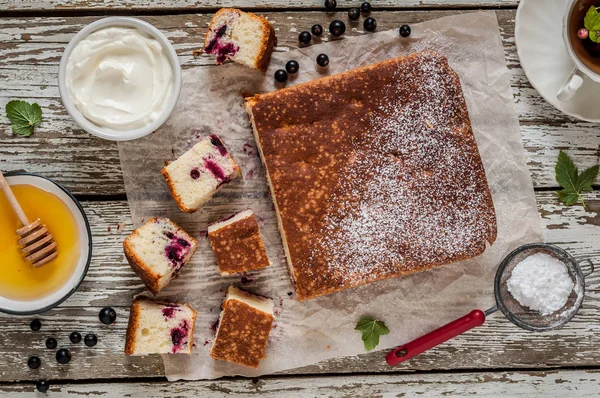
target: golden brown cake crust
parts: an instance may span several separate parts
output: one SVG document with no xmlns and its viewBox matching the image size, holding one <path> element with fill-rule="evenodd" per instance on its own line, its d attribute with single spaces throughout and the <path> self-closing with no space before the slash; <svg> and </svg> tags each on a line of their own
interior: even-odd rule
<svg viewBox="0 0 600 398">
<path fill-rule="evenodd" d="M 257 368 L 261 359 L 265 357 L 265 349 L 274 319 L 273 315 L 258 310 L 236 299 L 228 299 L 223 304 L 223 314 L 211 353 L 211 357 L 218 360 L 222 360 L 248 367 Z"/>
<path fill-rule="evenodd" d="M 143 260 L 136 255 L 131 246 L 130 241 L 132 237 L 138 234 L 137 228 L 123 242 L 124 254 L 131 267 L 153 295 L 157 295 L 160 290 L 159 279 L 160 281 L 160 276 L 144 263 Z M 158 218 L 154 217 L 148 220 L 148 222 L 153 222 Z"/>
<path fill-rule="evenodd" d="M 496 218 L 493 204 L 458 76 L 450 67 L 446 58 L 434 52 L 423 52 L 390 60 L 281 90 L 249 98 L 246 102 L 278 215 L 279 226 L 299 301 L 378 280 L 407 274 L 477 256 L 496 240 Z"/>
<path fill-rule="evenodd" d="M 168 186 L 170 193 L 180 209 L 184 212 L 189 213 L 193 213 L 198 209 L 189 208 L 184 204 L 180 196 L 177 191 L 175 186 L 170 176 L 166 167 L 166 166 L 161 169 L 161 173 L 165 180 Z"/>
<path fill-rule="evenodd" d="M 134 352 L 136 331 L 139 327 L 139 317 L 140 311 L 139 304 L 140 298 L 135 298 L 131 305 L 130 313 L 126 335 L 126 341 L 124 350 L 125 354 L 132 355 Z"/>
<path fill-rule="evenodd" d="M 214 231 L 208 233 L 209 240 L 216 258 L 219 269 L 222 275 L 226 275 L 248 271 L 263 268 L 270 265 L 265 248 L 262 241 L 256 217 L 252 214 L 251 216 L 247 217 Z"/>
</svg>

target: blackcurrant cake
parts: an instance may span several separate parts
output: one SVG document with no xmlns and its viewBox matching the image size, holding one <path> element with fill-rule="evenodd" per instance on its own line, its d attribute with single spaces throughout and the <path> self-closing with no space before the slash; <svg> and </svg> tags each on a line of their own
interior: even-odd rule
<svg viewBox="0 0 600 398">
<path fill-rule="evenodd" d="M 228 59 L 238 63 L 264 72 L 267 68 L 276 40 L 274 29 L 271 25 L 263 16 L 259 16 L 233 8 L 222 8 L 211 19 L 204 43 L 204 53 L 216 55 L 216 63 L 221 64 Z"/>
<path fill-rule="evenodd" d="M 133 231 L 123 242 L 124 252 L 129 264 L 151 292 L 155 295 L 168 285 L 172 279 L 178 275 L 180 271 L 188 262 L 198 247 L 196 240 L 188 234 L 170 219 L 164 218 L 152 218 L 143 225 Z"/>
<path fill-rule="evenodd" d="M 208 226 L 208 237 L 212 248 L 216 258 L 221 275 L 229 275 L 267 267 L 271 264 L 268 258 L 261 236 L 256 218 L 251 209 L 247 209 Z"/>
<path fill-rule="evenodd" d="M 300 301 L 380 280 L 408 274 L 478 256 L 495 242 L 497 231 L 495 210 L 459 79 L 444 56 L 428 51 L 392 59 L 273 92 L 246 98 L 245 106 L 250 116 L 260 155 L 265 165 L 289 268 Z"/>
<path fill-rule="evenodd" d="M 160 354 L 191 354 L 194 342 L 193 335 L 197 315 L 193 308 L 186 304 L 153 301 L 144 297 L 138 297 L 132 302 L 126 337 L 125 353 L 131 355 Z"/>
<path fill-rule="evenodd" d="M 274 318 L 273 313 L 273 300 L 243 291 L 231 285 L 227 290 L 225 299 L 221 306 L 222 310 L 220 316 L 215 340 L 210 354 L 212 358 L 252 368 L 258 368 L 261 359 L 265 357 L 265 351 Z"/>
<path fill-rule="evenodd" d="M 221 140 L 215 135 L 210 135 L 209 137 L 199 142 L 177 159 L 163 168 L 161 172 L 167 183 L 172 196 L 182 211 L 190 213 L 194 212 L 210 199 L 221 187 L 241 175 L 241 169 L 227 150 Z"/>
</svg>

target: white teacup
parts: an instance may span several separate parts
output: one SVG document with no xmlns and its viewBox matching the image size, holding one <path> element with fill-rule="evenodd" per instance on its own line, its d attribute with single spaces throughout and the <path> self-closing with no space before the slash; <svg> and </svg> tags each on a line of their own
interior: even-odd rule
<svg viewBox="0 0 600 398">
<path fill-rule="evenodd" d="M 586 76 L 594 82 L 600 83 L 600 66 L 597 72 L 593 70 L 581 60 L 573 46 L 573 38 L 576 37 L 577 26 L 569 26 L 571 18 L 574 12 L 581 12 L 587 6 L 589 8 L 588 2 L 580 0 L 569 0 L 566 6 L 563 21 L 563 30 L 562 34 L 565 46 L 574 66 L 571 72 L 567 77 L 558 92 L 556 97 L 561 101 L 566 102 L 573 98 L 577 91 L 584 83 L 584 76 Z M 600 63 L 600 59 L 597 61 Z"/>
</svg>

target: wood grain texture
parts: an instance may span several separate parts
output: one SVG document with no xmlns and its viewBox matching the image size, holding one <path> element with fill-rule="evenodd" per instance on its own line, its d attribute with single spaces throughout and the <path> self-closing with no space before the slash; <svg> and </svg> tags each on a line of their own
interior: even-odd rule
<svg viewBox="0 0 600 398">
<path fill-rule="evenodd" d="M 201 397 L 222 398 L 234 396 L 274 398 L 283 396 L 287 398 L 316 397 L 424 397 L 467 396 L 471 395 L 489 397 L 496 396 L 506 398 L 536 396 L 559 397 L 557 396 L 597 397 L 600 381 L 600 370 L 565 370 L 560 371 L 510 372 L 490 372 L 447 374 L 413 374 L 397 375 L 392 378 L 388 375 L 368 375 L 321 377 L 290 377 L 280 378 L 268 377 L 252 380 L 236 378 L 213 381 L 180 382 L 172 383 L 158 381 L 154 382 L 132 383 L 62 384 L 52 385 L 48 394 L 52 397 L 90 396 L 97 397 L 136 397 L 152 398 L 177 396 L 183 398 Z M 29 397 L 34 391 L 34 384 L 22 384 L 0 386 L 0 394 L 13 398 Z"/>
<path fill-rule="evenodd" d="M 0 168 L 4 170 L 26 170 L 56 179 L 77 194 L 104 195 L 123 194 L 124 190 L 116 143 L 95 138 L 78 128 L 67 114 L 60 101 L 57 84 L 58 64 L 65 46 L 74 34 L 97 17 L 50 18 L 0 18 L 0 110 L 11 98 L 38 102 L 43 107 L 44 121 L 31 138 L 14 137 L 5 118 L 0 116 Z M 519 64 L 514 43 L 514 10 L 502 10 L 497 12 L 517 108 L 521 123 L 528 162 L 536 187 L 556 187 L 553 169 L 559 149 L 568 149 L 579 167 L 587 167 L 600 162 L 600 131 L 595 124 L 578 121 L 560 113 L 542 99 L 529 84 Z M 210 15 L 184 14 L 141 17 L 161 29 L 174 44 L 183 68 L 203 67 L 214 64 L 209 56 L 194 57 L 192 51 L 200 46 Z M 329 14 L 322 12 L 267 12 L 266 14 L 275 27 L 279 40 L 278 52 L 296 47 L 298 33 L 316 23 L 325 24 L 336 16 L 345 19 L 341 13 Z M 372 14 L 378 19 L 378 30 L 397 28 L 402 23 L 412 23 L 453 14 L 458 11 L 394 11 Z M 351 25 L 347 32 L 348 36 L 364 34 L 360 25 Z"/>
<path fill-rule="evenodd" d="M 75 10 L 102 11 L 125 10 L 129 11 L 166 10 L 212 10 L 223 7 L 233 7 L 251 10 L 286 9 L 324 10 L 323 0 L 298 0 L 294 1 L 288 0 L 118 0 L 108 2 L 104 0 L 0 0 L 0 10 L 13 11 L 42 11 L 46 10 L 65 11 Z M 374 9 L 425 8 L 506 7 L 513 7 L 518 4 L 518 0 L 370 0 Z M 337 0 L 338 8 L 345 9 L 357 6 L 361 2 L 357 0 Z"/>
<path fill-rule="evenodd" d="M 29 328 L 30 317 L 0 316 L 0 351 L 3 355 L 0 370 L 0 381 L 47 379 L 78 379 L 101 378 L 158 377 L 163 375 L 162 361 L 158 356 L 128 357 L 123 354 L 124 338 L 131 297 L 145 290 L 143 285 L 127 264 L 122 252 L 122 241 L 132 229 L 128 204 L 122 201 L 106 202 L 84 202 L 84 207 L 92 225 L 94 252 L 91 268 L 84 282 L 76 293 L 58 308 L 39 316 L 43 325 L 40 332 L 32 332 Z M 587 279 L 584 305 L 576 317 L 562 330 L 544 333 L 532 333 L 521 330 L 496 313 L 482 326 L 395 368 L 388 367 L 384 360 L 384 351 L 346 358 L 339 358 L 284 373 L 289 374 L 307 374 L 373 372 L 399 372 L 447 369 L 541 368 L 587 366 L 597 366 L 600 361 L 600 342 L 597 338 L 600 328 L 600 271 Z M 581 206 L 565 207 L 558 202 L 554 192 L 537 192 L 536 197 L 544 225 L 544 238 L 546 242 L 555 243 L 571 252 L 577 259 L 590 258 L 600 263 L 600 190 L 588 194 L 589 211 L 584 211 Z M 71 348 L 73 359 L 69 365 L 59 365 L 54 358 L 54 350 L 45 349 L 45 338 L 54 336 L 61 347 L 65 346 Z M 74 346 L 68 342 L 68 335 L 73 331 L 98 334 L 99 342 L 95 348 L 89 348 L 81 344 Z M 109 327 L 98 322 L 98 310 L 107 305 L 116 309 L 118 314 L 117 322 Z M 41 369 L 33 370 L 27 369 L 27 357 L 38 354 L 42 361 Z M 196 328 L 211 327 L 197 324 Z"/>
</svg>

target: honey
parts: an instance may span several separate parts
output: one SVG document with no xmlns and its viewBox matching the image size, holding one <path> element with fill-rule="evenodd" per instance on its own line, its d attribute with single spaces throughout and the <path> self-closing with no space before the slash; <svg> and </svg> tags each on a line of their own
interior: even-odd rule
<svg viewBox="0 0 600 398">
<path fill-rule="evenodd" d="M 30 221 L 40 218 L 42 223 L 46 225 L 57 243 L 58 257 L 42 267 L 34 268 L 24 260 L 17 244 L 18 237 L 16 230 L 22 226 L 4 195 L 0 193 L 0 296 L 14 300 L 29 301 L 41 298 L 51 294 L 63 286 L 70 278 L 74 271 L 80 256 L 80 239 L 76 220 L 65 203 L 55 195 L 32 185 L 11 185 L 13 192 Z"/>
</svg>

